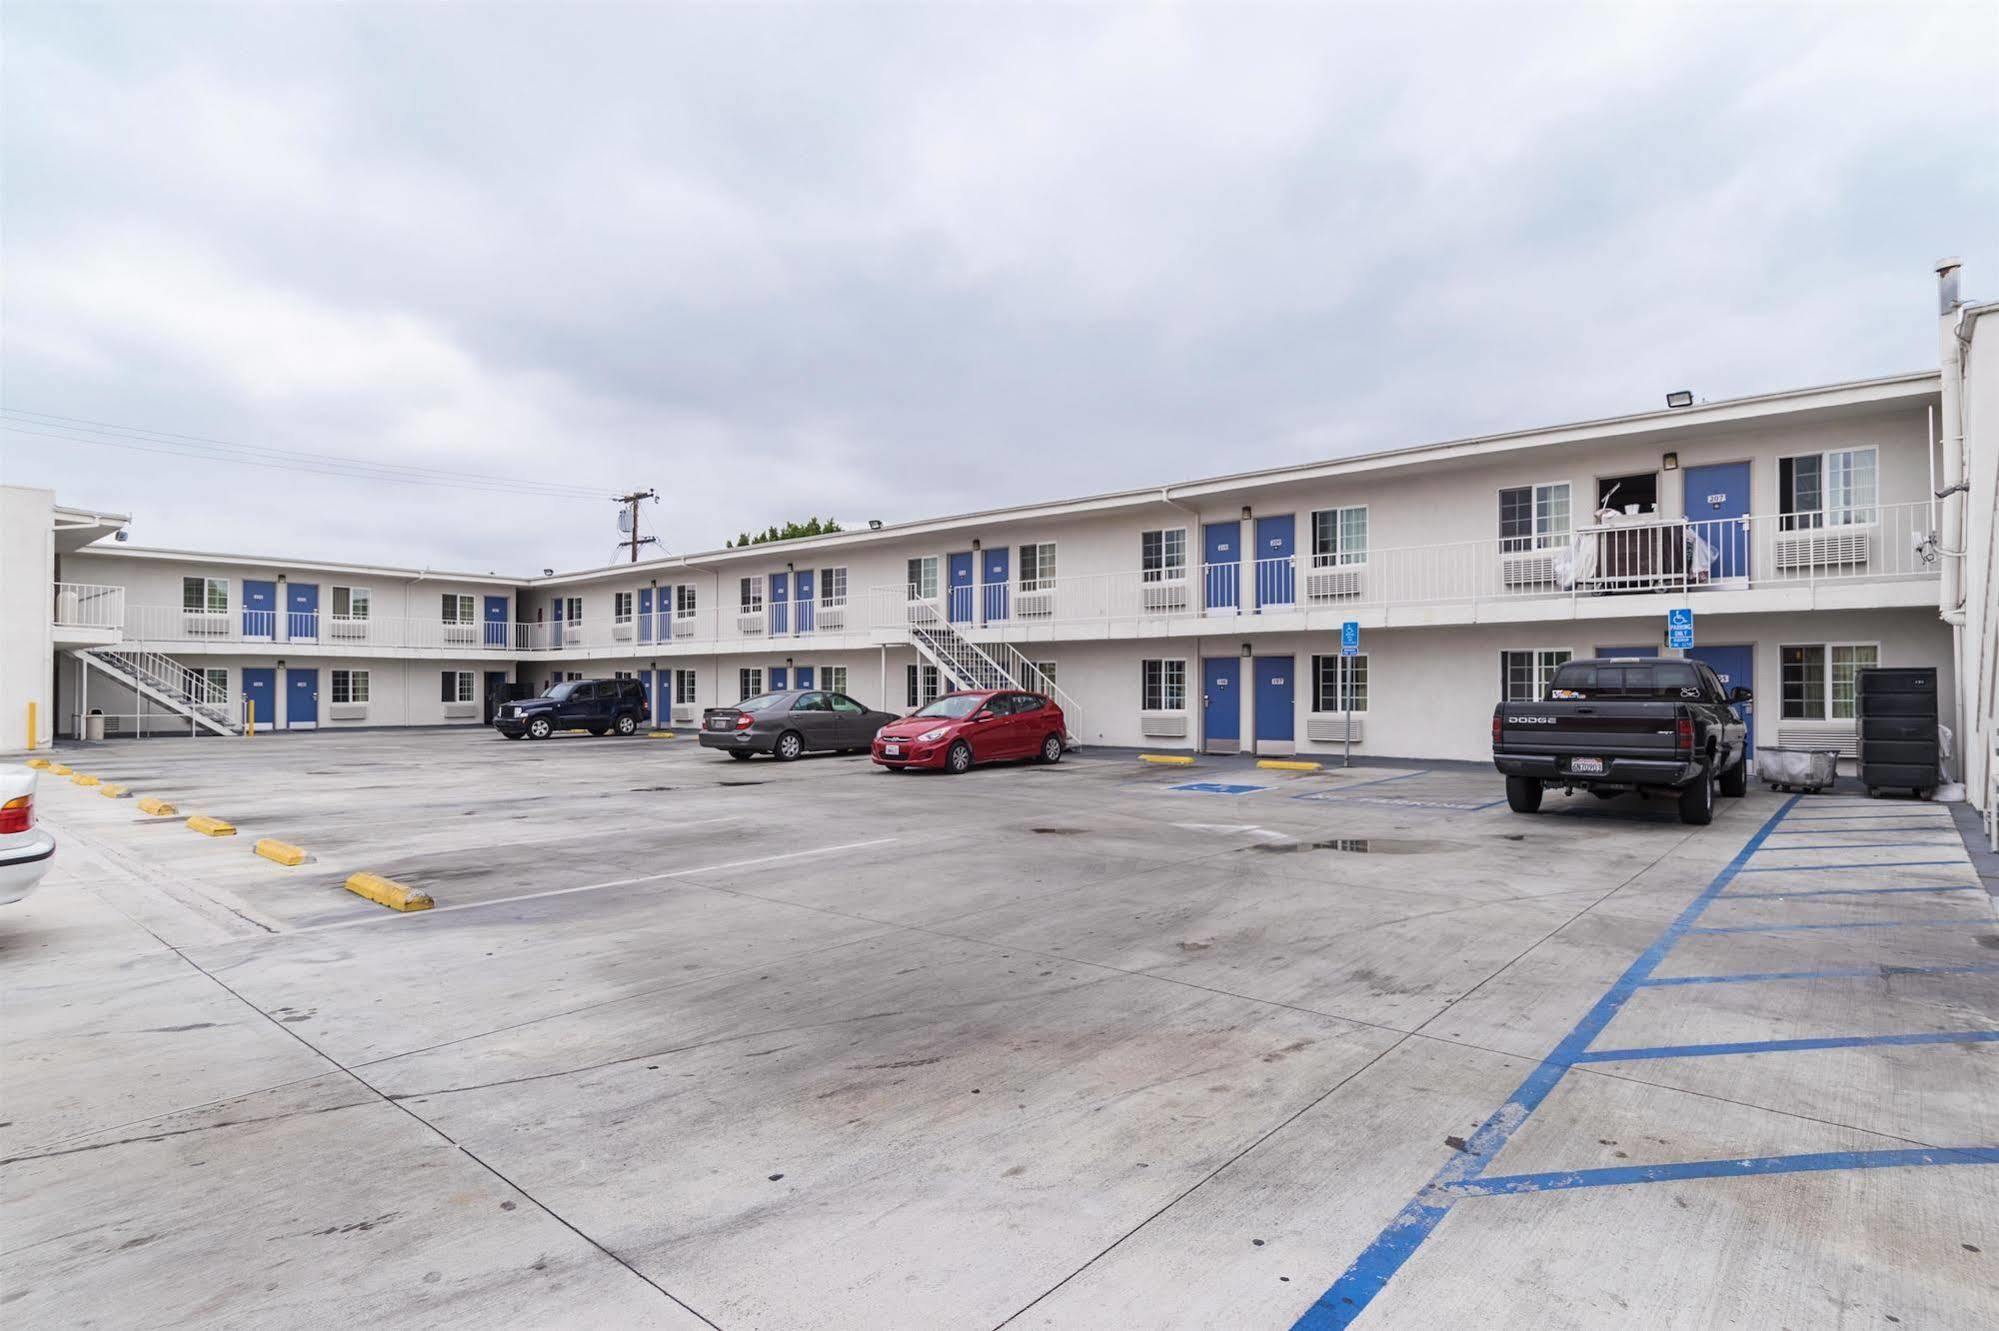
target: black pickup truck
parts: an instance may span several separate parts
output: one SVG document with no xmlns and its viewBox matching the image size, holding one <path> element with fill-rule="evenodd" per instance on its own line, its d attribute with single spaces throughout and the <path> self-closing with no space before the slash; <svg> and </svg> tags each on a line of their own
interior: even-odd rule
<svg viewBox="0 0 1999 1331">
<path fill-rule="evenodd" d="M 1537 812 L 1545 788 L 1586 789 L 1604 799 L 1628 792 L 1673 794 L 1684 823 L 1705 825 L 1712 820 L 1715 783 L 1724 796 L 1739 797 L 1747 793 L 1746 724 L 1733 707 L 1753 697 L 1747 688 L 1726 689 L 1705 663 L 1674 658 L 1573 660 L 1558 667 L 1543 701 L 1500 704 L 1492 716 L 1494 766 L 1506 776 L 1508 804 L 1517 813 Z"/>
</svg>

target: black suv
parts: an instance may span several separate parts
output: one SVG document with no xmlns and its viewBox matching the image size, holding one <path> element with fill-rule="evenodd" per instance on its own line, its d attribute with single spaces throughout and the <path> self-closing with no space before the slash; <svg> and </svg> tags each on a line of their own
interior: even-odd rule
<svg viewBox="0 0 1999 1331">
<path fill-rule="evenodd" d="M 649 721 L 650 711 L 644 688 L 636 679 L 569 680 L 552 685 L 542 696 L 502 704 L 492 724 L 507 739 L 545 739 L 558 730 L 587 730 L 598 737 L 612 732 L 629 737 Z"/>
</svg>

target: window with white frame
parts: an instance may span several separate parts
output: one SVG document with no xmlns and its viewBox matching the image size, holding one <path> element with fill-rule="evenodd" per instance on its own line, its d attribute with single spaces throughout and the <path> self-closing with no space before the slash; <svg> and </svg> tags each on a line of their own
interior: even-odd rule
<svg viewBox="0 0 1999 1331">
<path fill-rule="evenodd" d="M 744 614 L 753 614 L 762 612 L 764 602 L 764 579 L 760 576 L 743 576 L 739 582 L 739 611 Z"/>
<path fill-rule="evenodd" d="M 1022 685 L 1031 691 L 1044 692 L 1052 690 L 1057 685 L 1057 662 L 1051 661 L 1027 662 Z"/>
<path fill-rule="evenodd" d="M 1857 717 L 1857 671 L 1880 664 L 1877 644 L 1789 644 L 1780 648 L 1781 676 L 1781 719 L 1805 721 L 1848 720 Z"/>
<path fill-rule="evenodd" d="M 1040 542 L 1021 545 L 1018 550 L 1020 590 L 1025 591 L 1041 590 L 1051 586 L 1056 576 L 1056 542 Z"/>
<path fill-rule="evenodd" d="M 335 585 L 331 590 L 332 614 L 336 619 L 365 620 L 369 618 L 371 605 L 371 589 Z"/>
<path fill-rule="evenodd" d="M 1141 710 L 1146 712 L 1183 711 L 1186 705 L 1186 661 L 1182 659 L 1146 659 L 1141 662 Z"/>
<path fill-rule="evenodd" d="M 762 667 L 741 667 L 739 671 L 739 701 L 755 697 L 763 692 L 764 673 Z"/>
<path fill-rule="evenodd" d="M 1556 547 L 1568 543 L 1571 525 L 1569 484 L 1564 482 L 1502 489 L 1499 493 L 1501 551 L 1507 553 Z"/>
<path fill-rule="evenodd" d="M 446 670 L 441 673 L 441 700 L 446 703 L 469 703 L 475 701 L 475 673 L 468 670 Z"/>
<path fill-rule="evenodd" d="M 674 690 L 673 699 L 676 704 L 691 705 L 696 701 L 697 676 L 695 670 L 688 668 L 674 670 Z"/>
<path fill-rule="evenodd" d="M 936 666 L 928 664 L 911 664 L 906 667 L 907 701 L 911 708 L 920 707 L 936 699 L 942 692 L 941 676 Z"/>
<path fill-rule="evenodd" d="M 211 705 L 225 703 L 228 691 L 228 672 L 226 668 L 203 668 L 197 672 L 204 690 L 204 697 L 200 700 Z"/>
<path fill-rule="evenodd" d="M 472 624 L 476 618 L 475 597 L 467 594 L 444 593 L 442 597 L 442 619 L 445 624 Z"/>
<path fill-rule="evenodd" d="M 613 618 L 615 624 L 630 624 L 634 617 L 634 593 L 630 591 L 613 591 Z"/>
<path fill-rule="evenodd" d="M 819 580 L 819 601 L 823 607 L 837 607 L 846 604 L 848 592 L 848 570 L 844 567 L 821 569 Z"/>
<path fill-rule="evenodd" d="M 675 597 L 674 614 L 677 619 L 691 619 L 695 617 L 697 608 L 696 588 L 691 585 L 677 585 L 675 589 Z"/>
<path fill-rule="evenodd" d="M 820 687 L 827 692 L 844 693 L 848 692 L 848 666 L 829 666 L 821 667 L 820 676 Z"/>
<path fill-rule="evenodd" d="M 583 616 L 583 599 L 579 596 L 567 598 L 565 602 L 565 620 L 572 625 L 580 624 Z M 469 605 L 470 598 L 466 598 Z"/>
<path fill-rule="evenodd" d="M 1312 711 L 1322 713 L 1366 712 L 1368 705 L 1368 656 L 1315 655 L 1313 659 L 1314 669 Z"/>
<path fill-rule="evenodd" d="M 1314 567 L 1365 563 L 1367 559 L 1368 539 L 1368 510 L 1364 505 L 1315 511 L 1312 515 L 1312 562 Z"/>
<path fill-rule="evenodd" d="M 370 672 L 366 670 L 335 669 L 330 672 L 331 701 L 335 704 L 366 704 L 370 699 Z"/>
<path fill-rule="evenodd" d="M 619 680 L 631 680 L 636 679 L 636 673 L 628 670 L 613 670 L 612 677 Z"/>
<path fill-rule="evenodd" d="M 1505 702 L 1525 702 L 1538 701 L 1545 695 L 1555 671 L 1573 656 L 1569 649 L 1504 650 L 1500 654 L 1501 700 Z"/>
<path fill-rule="evenodd" d="M 1787 531 L 1868 524 L 1874 522 L 1878 480 L 1878 453 L 1873 447 L 1780 458 L 1778 462 L 1780 529 Z"/>
<path fill-rule="evenodd" d="M 925 556 L 908 559 L 906 567 L 907 596 L 912 600 L 934 600 L 938 594 L 939 561 L 937 556 Z"/>
<path fill-rule="evenodd" d="M 1141 559 L 1142 581 L 1155 582 L 1177 580 L 1185 577 L 1187 553 L 1187 530 L 1183 528 L 1149 530 L 1141 533 Z"/>
<path fill-rule="evenodd" d="M 226 613 L 228 609 L 228 583 L 226 579 L 195 576 L 183 578 L 183 610 L 189 612 L 214 613 Z"/>
</svg>

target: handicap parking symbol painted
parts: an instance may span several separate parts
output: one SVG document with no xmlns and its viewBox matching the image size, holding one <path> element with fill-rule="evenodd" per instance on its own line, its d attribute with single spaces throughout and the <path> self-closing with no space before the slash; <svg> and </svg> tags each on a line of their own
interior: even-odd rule
<svg viewBox="0 0 1999 1331">
<path fill-rule="evenodd" d="M 1251 793 L 1268 788 L 1260 785 L 1203 781 L 1177 785 L 1167 788 L 1171 790 L 1212 794 L 1239 795 Z"/>
</svg>

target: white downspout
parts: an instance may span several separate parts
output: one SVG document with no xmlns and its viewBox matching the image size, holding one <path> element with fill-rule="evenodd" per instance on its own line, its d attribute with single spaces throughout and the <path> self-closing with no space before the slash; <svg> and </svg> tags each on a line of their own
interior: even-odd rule
<svg viewBox="0 0 1999 1331">
<path fill-rule="evenodd" d="M 1942 488 L 1934 492 L 1941 500 L 1939 614 L 1950 629 L 1953 673 L 1953 711 L 1951 722 L 1956 737 L 1958 777 L 1971 775 L 1970 750 L 1976 731 L 1968 705 L 1976 680 L 1968 680 L 1964 638 L 1966 619 L 1964 604 L 1965 489 L 1966 471 L 1963 419 L 1963 343 L 1959 334 L 1959 260 L 1950 257 L 1937 263 L 1940 358 L 1940 393 Z"/>
</svg>

